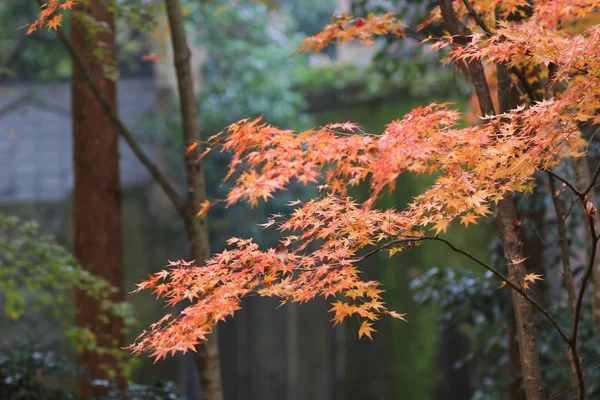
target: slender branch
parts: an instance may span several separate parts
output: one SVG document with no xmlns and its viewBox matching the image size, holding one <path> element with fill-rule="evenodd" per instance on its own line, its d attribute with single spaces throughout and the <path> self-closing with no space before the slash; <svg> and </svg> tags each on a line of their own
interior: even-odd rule
<svg viewBox="0 0 600 400">
<path fill-rule="evenodd" d="M 397 239 L 393 240 L 383 245 L 368 252 L 356 260 L 357 264 L 363 261 L 367 258 L 393 246 L 397 244 L 414 242 L 418 242 L 426 240 L 424 237 L 404 237 Z"/>
<path fill-rule="evenodd" d="M 80 68 L 90 88 L 111 120 L 127 143 L 132 151 L 138 159 L 144 166 L 153 178 L 163 190 L 177 211 L 181 214 L 186 212 L 184 200 L 180 197 L 175 189 L 158 168 L 145 153 L 134 137 L 132 133 L 121 120 L 96 82 L 84 64 L 82 59 L 60 27 L 56 31 L 59 38 L 71 56 L 78 68 Z M 37 4 L 42 4 L 41 0 L 37 0 Z"/>
<path fill-rule="evenodd" d="M 562 274 L 567 290 L 569 307 L 571 316 L 571 323 L 573 324 L 575 320 L 576 300 L 575 286 L 574 286 L 570 263 L 568 238 L 564 213 L 561 202 L 556 189 L 555 178 L 549 174 L 549 180 L 550 192 L 556 215 L 559 238 L 561 246 L 561 255 L 563 266 Z M 575 357 L 572 353 L 573 346 L 571 342 L 567 349 L 567 357 L 572 371 L 570 375 L 571 383 L 571 387 L 580 387 L 579 383 L 581 378 L 580 369 L 580 364 L 576 361 Z M 580 398 L 576 393 L 575 398 Z"/>
<path fill-rule="evenodd" d="M 549 182 L 552 199 L 557 219 L 557 223 L 559 238 L 561 245 L 561 254 L 563 265 L 563 276 L 567 290 L 569 300 L 569 304 L 571 312 L 571 316 L 573 319 L 575 315 L 576 295 L 570 263 L 568 238 L 565 220 L 565 214 L 558 196 L 554 177 L 549 174 Z"/>
<path fill-rule="evenodd" d="M 492 36 L 493 34 L 491 30 L 479 15 L 474 9 L 470 1 L 468 0 L 462 0 L 465 5 L 470 15 L 474 18 L 476 22 L 481 28 L 488 36 Z"/>
<path fill-rule="evenodd" d="M 449 241 L 438 236 L 417 236 L 413 237 L 404 237 L 393 240 L 377 248 L 370 251 L 355 261 L 360 262 L 369 257 L 381 251 L 401 243 L 419 242 L 426 241 L 437 241 L 443 243 L 454 251 L 470 259 L 495 275 L 517 292 L 539 310 L 554 327 L 566 343 L 569 344 L 570 338 L 551 314 L 534 299 L 525 292 L 521 287 L 509 280 L 509 278 L 495 268 L 484 262 L 475 256 L 456 246 Z"/>
<path fill-rule="evenodd" d="M 580 191 L 572 184 L 565 179 L 550 170 L 545 170 L 546 173 L 553 178 L 554 178 L 560 181 L 568 187 L 576 196 L 580 198 L 580 199 L 584 197 Z"/>
<path fill-rule="evenodd" d="M 587 188 L 582 192 L 582 196 L 586 196 L 593 188 L 600 174 L 600 163 L 599 163 L 595 171 Z"/>
<path fill-rule="evenodd" d="M 597 246 L 600 239 L 596 232 L 596 230 L 592 216 L 589 216 L 588 219 L 590 227 L 591 249 L 587 268 L 582 280 L 581 286 L 579 292 L 575 309 L 575 319 L 573 325 L 571 336 L 571 340 L 576 344 L 578 339 L 578 332 L 580 323 L 579 319 L 580 319 L 581 310 L 586 287 L 589 282 L 594 266 L 597 250 Z M 585 204 L 583 204 L 584 210 L 585 213 Z"/>
<path fill-rule="evenodd" d="M 488 37 L 493 36 L 493 32 L 489 28 L 485 22 L 474 9 L 470 1 L 468 0 L 463 0 L 463 4 L 464 3 L 469 13 L 474 19 L 481 29 L 486 33 Z M 517 78 L 527 93 L 528 96 L 532 102 L 536 102 L 537 98 L 534 93 L 526 78 L 522 73 L 515 65 L 509 68 L 511 72 L 515 74 Z M 506 62 L 501 64 L 506 65 Z"/>
</svg>

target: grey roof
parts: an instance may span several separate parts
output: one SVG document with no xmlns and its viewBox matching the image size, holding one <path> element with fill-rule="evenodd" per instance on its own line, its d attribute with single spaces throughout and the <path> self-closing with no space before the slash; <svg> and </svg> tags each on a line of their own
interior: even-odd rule
<svg viewBox="0 0 600 400">
<path fill-rule="evenodd" d="M 54 201 L 64 199 L 73 188 L 72 148 L 70 106 L 70 82 L 62 82 L 44 85 L 15 85 L 0 93 L 0 204 L 10 204 L 30 202 Z M 140 129 L 140 121 L 154 109 L 154 86 L 151 78 L 121 79 L 118 84 L 118 100 L 120 117 L 136 135 L 148 138 Z M 121 182 L 124 187 L 147 183 L 152 178 L 121 139 L 120 144 L 120 158 Z M 147 154 L 151 156 L 151 146 L 144 145 Z"/>
</svg>

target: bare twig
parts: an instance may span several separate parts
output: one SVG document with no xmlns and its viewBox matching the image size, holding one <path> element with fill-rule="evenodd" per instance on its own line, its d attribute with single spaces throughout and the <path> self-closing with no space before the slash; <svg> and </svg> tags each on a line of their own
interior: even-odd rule
<svg viewBox="0 0 600 400">
<path fill-rule="evenodd" d="M 582 198 L 583 198 L 582 192 L 581 192 L 572 184 L 565 179 L 558 175 L 552 171 L 548 170 L 545 170 L 546 173 L 553 178 L 557 179 L 570 189 L 575 195 L 581 199 Z"/>
<path fill-rule="evenodd" d="M 582 192 L 581 193 L 582 196 L 586 196 L 594 187 L 599 175 L 600 175 L 600 163 L 599 163 L 595 171 L 587 188 Z"/>
<path fill-rule="evenodd" d="M 541 312 L 545 317 L 554 327 L 564 341 L 568 344 L 570 339 L 569 337 L 552 315 L 534 299 L 519 286 L 513 282 L 504 274 L 475 256 L 455 245 L 445 239 L 438 236 L 416 236 L 412 237 L 402 237 L 391 241 L 377 248 L 370 251 L 356 260 L 356 262 L 360 262 L 369 257 L 384 250 L 399 244 L 406 243 L 413 243 L 427 241 L 437 241 L 443 243 L 454 251 L 470 259 L 489 271 L 504 282 L 510 287 L 516 291 Z"/>
</svg>

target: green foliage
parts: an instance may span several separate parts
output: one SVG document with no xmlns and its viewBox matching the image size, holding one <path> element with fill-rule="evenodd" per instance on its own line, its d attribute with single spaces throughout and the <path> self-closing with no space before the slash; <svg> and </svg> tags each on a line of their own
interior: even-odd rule
<svg viewBox="0 0 600 400">
<path fill-rule="evenodd" d="M 506 316 L 508 293 L 508 288 L 498 289 L 498 281 L 489 272 L 483 276 L 465 268 L 434 267 L 411 282 L 411 288 L 415 293 L 415 300 L 420 303 L 440 308 L 439 321 L 441 330 L 456 330 L 467 336 L 470 349 L 455 367 L 468 366 L 471 376 L 472 385 L 475 390 L 473 400 L 496 399 L 500 393 L 504 393 L 507 387 L 508 337 L 509 321 Z M 557 392 L 569 386 L 569 377 L 567 365 L 566 352 L 558 355 L 554 349 L 564 348 L 564 343 L 560 337 L 541 315 L 536 315 L 536 324 L 539 328 L 539 346 L 546 379 L 550 383 L 548 388 L 549 392 Z M 600 394 L 600 370 L 594 367 L 597 363 L 596 357 L 600 352 L 600 347 L 590 311 L 591 307 L 587 306 L 582 314 L 582 329 L 580 339 L 580 351 L 589 381 L 589 392 L 591 396 Z M 566 326 L 570 325 L 570 312 L 564 304 L 558 304 L 553 307 L 553 314 L 561 325 Z M 492 251 L 496 253 L 501 249 L 497 240 Z"/>
<path fill-rule="evenodd" d="M 46 29 L 35 32 L 25 40 L 26 29 L 19 29 L 37 18 L 39 8 L 34 1 L 2 1 L 0 5 L 0 66 L 10 61 L 11 65 L 6 67 L 12 71 L 21 79 L 29 79 L 50 80 L 68 76 L 70 72 L 70 62 L 67 52 L 59 43 L 55 33 Z M 9 54 L 12 58 L 15 54 L 14 60 L 8 60 Z M 1 73 L 0 78 L 4 78 Z"/>
<path fill-rule="evenodd" d="M 6 353 L 0 353 L 0 398 L 7 400 L 27 400 L 31 399 L 48 400 L 67 400 L 76 399 L 75 394 L 56 388 L 49 388 L 44 383 L 49 377 L 56 378 L 68 378 L 77 373 L 66 357 L 59 357 L 50 352 L 35 351 L 29 343 Z"/>
<path fill-rule="evenodd" d="M 266 112 L 265 117 L 274 124 L 292 121 L 296 126 L 301 119 L 298 112 L 304 107 L 304 101 L 301 93 L 293 89 L 294 76 L 307 66 L 306 58 L 301 56 L 290 58 L 291 54 L 301 40 L 301 36 L 295 32 L 295 22 L 290 14 L 270 12 L 263 6 L 254 4 L 240 4 L 215 15 L 218 4 L 202 6 L 192 12 L 193 23 L 204 28 L 196 39 L 207 46 L 211 58 L 204 69 L 205 82 L 199 101 L 201 120 L 205 130 L 213 132 L 244 117 L 254 117 Z"/>
<path fill-rule="evenodd" d="M 98 323 L 114 317 L 122 318 L 127 329 L 136 323 L 129 303 L 115 303 L 108 298 L 116 289 L 106 281 L 94 276 L 77 264 L 72 255 L 63 247 L 57 244 L 52 236 L 41 234 L 38 223 L 21 221 L 17 218 L 0 214 L 0 302 L 1 310 L 12 323 L 12 328 L 3 328 L 3 337 L 14 339 L 14 343 L 2 343 L 3 348 L 0 354 L 0 399 L 20 399 L 63 400 L 76 399 L 75 394 L 61 387 L 53 388 L 51 383 L 62 382 L 71 382 L 78 377 L 87 378 L 78 365 L 46 348 L 46 340 L 40 340 L 49 334 L 35 331 L 29 323 L 45 313 L 44 321 L 52 317 L 58 324 L 55 328 L 62 329 L 76 351 L 88 350 L 116 356 L 125 376 L 129 376 L 136 360 L 130 359 L 128 353 L 117 347 L 109 348 L 98 346 L 94 336 L 89 329 L 72 326 L 74 309 L 69 305 L 73 290 L 78 289 L 99 300 L 103 311 L 98 317 Z M 173 390 L 174 384 L 161 384 L 154 386 L 129 385 L 125 394 L 113 390 L 107 395 L 95 400 L 108 400 L 130 398 L 144 400 L 167 399 L 180 399 Z M 23 323 L 27 329 L 28 335 L 18 337 L 9 333 Z M 93 384 L 112 387 L 110 382 L 94 380 Z"/>
<path fill-rule="evenodd" d="M 51 236 L 40 233 L 38 224 L 34 222 L 21 222 L 18 218 L 0 215 L 0 305 L 4 299 L 2 312 L 13 322 L 12 326 L 15 330 L 36 320 L 36 316 L 46 314 L 45 319 L 53 318 L 58 324 L 55 328 L 62 329 L 77 351 L 86 350 L 115 355 L 120 361 L 120 366 L 127 376 L 132 368 L 127 353 L 119 348 L 105 348 L 97 345 L 95 338 L 88 329 L 72 326 L 74 308 L 69 306 L 70 298 L 76 288 L 99 301 L 103 312 L 97 316 L 99 323 L 109 318 L 121 317 L 127 329 L 136 323 L 131 306 L 127 303 L 116 303 L 109 298 L 117 289 L 113 287 L 105 280 L 94 276 L 77 264 L 72 255 L 63 247 L 57 244 Z M 7 338 L 11 337 L 19 343 L 19 335 L 11 335 L 8 328 L 4 330 Z M 16 343 L 2 343 L 10 346 Z"/>
<path fill-rule="evenodd" d="M 71 59 L 55 32 L 43 29 L 34 32 L 25 40 L 26 29 L 19 29 L 37 18 L 39 8 L 34 1 L 0 1 L 0 79 L 6 79 L 8 74 L 22 80 L 47 81 L 68 78 L 71 73 Z M 142 65 L 141 57 L 148 52 L 145 38 L 139 32 L 151 32 L 156 26 L 155 16 L 163 2 L 149 2 L 142 0 L 111 0 L 108 4 L 115 13 L 118 56 L 121 72 L 126 74 L 139 70 Z M 104 29 L 103 25 L 99 24 L 88 16 L 80 13 L 73 14 L 88 27 L 91 33 Z M 70 28 L 70 17 L 66 16 L 63 20 L 61 28 L 68 32 Z M 101 59 L 103 55 L 102 46 L 96 46 L 96 56 Z M 113 68 L 110 72 L 111 76 L 116 77 L 116 72 Z M 10 60 L 10 66 L 3 65 Z"/>
<path fill-rule="evenodd" d="M 72 255 L 63 247 L 57 244 L 52 236 L 41 234 L 37 222 L 22 222 L 17 218 L 0 214 L 0 291 L 5 297 L 4 311 L 11 319 L 18 319 L 27 311 L 32 309 L 49 311 L 55 315 L 61 315 L 67 320 L 64 307 L 71 290 L 76 288 L 101 301 L 105 311 L 125 318 L 125 323 L 130 324 L 134 322 L 127 305 L 114 303 L 109 300 L 110 295 L 117 290 L 106 281 L 94 276 L 77 264 Z"/>
<path fill-rule="evenodd" d="M 7 400 L 75 400 L 80 399 L 75 393 L 65 387 L 60 383 L 71 382 L 76 378 L 90 379 L 78 365 L 71 362 L 68 358 L 59 356 L 52 352 L 38 349 L 31 340 L 14 349 L 0 354 L 0 399 Z M 159 382 L 152 386 L 129 384 L 124 392 L 111 388 L 106 395 L 92 397 L 92 400 L 120 400 L 125 399 L 148 400 L 178 400 L 183 398 L 175 391 L 175 385 L 171 382 Z M 111 387 L 111 383 L 106 381 L 91 381 L 92 385 L 103 387 Z"/>
</svg>

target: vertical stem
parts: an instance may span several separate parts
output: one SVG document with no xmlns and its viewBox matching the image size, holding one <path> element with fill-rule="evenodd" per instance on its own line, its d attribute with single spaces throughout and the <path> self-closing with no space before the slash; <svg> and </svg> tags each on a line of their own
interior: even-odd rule
<svg viewBox="0 0 600 400">
<path fill-rule="evenodd" d="M 528 400 L 542 400 L 546 398 L 537 343 L 537 332 L 533 319 L 533 310 L 530 302 L 515 291 L 511 290 L 514 311 L 519 339 L 519 346 L 524 385 Z M 522 260 L 522 243 L 519 233 L 514 224 L 516 217 L 512 194 L 507 194 L 498 202 L 495 212 L 495 222 L 498 227 L 504 247 L 504 252 L 509 278 L 515 285 L 521 285 L 526 272 L 523 263 L 514 263 L 513 260 Z M 495 111 L 483 67 L 480 61 L 473 60 L 467 63 L 471 80 L 472 80 L 482 113 L 494 116 Z M 459 19 L 453 7 L 453 0 L 439 0 L 440 7 L 445 25 L 449 32 L 455 37 L 455 41 L 460 44 L 466 44 L 470 39 L 471 32 Z M 511 82 L 506 68 L 498 68 L 498 75 L 499 87 L 506 87 L 500 80 Z M 505 97 L 504 103 L 499 101 L 501 108 L 510 104 L 510 100 L 502 93 L 510 93 L 506 90 L 499 90 L 499 96 Z"/>
<path fill-rule="evenodd" d="M 566 286 L 569 305 L 572 317 L 574 317 L 575 306 L 576 302 L 576 294 L 570 263 L 570 253 L 564 211 L 558 195 L 555 180 L 552 176 L 549 176 L 549 182 L 551 194 L 557 220 L 557 225 L 561 250 L 561 255 L 563 267 L 562 275 Z"/>
<path fill-rule="evenodd" d="M 591 183 L 591 176 L 589 163 L 586 156 L 575 158 L 571 158 L 571 164 L 574 172 L 577 190 L 584 191 Z M 600 257 L 596 257 L 593 261 L 593 277 L 594 289 L 592 297 L 592 308 L 593 316 L 597 329 L 598 333 L 600 333 Z M 594 190 L 592 189 L 587 194 L 588 198 L 597 210 L 598 204 Z M 600 215 L 598 213 L 592 216 L 593 222 L 597 232 L 600 231 Z"/>
<path fill-rule="evenodd" d="M 188 46 L 181 7 L 179 0 L 165 0 L 167 14 L 170 26 L 178 88 L 184 146 L 188 148 L 198 140 L 200 134 L 191 66 L 191 53 Z M 205 219 L 195 218 L 201 203 L 207 199 L 203 167 L 199 157 L 200 148 L 196 148 L 185 156 L 187 195 L 187 202 L 184 214 L 184 221 L 189 244 L 192 256 L 199 265 L 209 257 L 209 245 L 208 228 Z M 223 400 L 218 343 L 218 337 L 216 327 L 208 342 L 198 346 L 195 359 L 202 387 L 203 400 Z"/>
<path fill-rule="evenodd" d="M 549 182 L 551 195 L 557 219 L 557 225 L 561 249 L 561 255 L 563 267 L 562 275 L 566 286 L 568 297 L 569 306 L 571 313 L 571 323 L 573 324 L 576 317 L 576 295 L 570 263 L 570 255 L 567 232 L 564 213 L 560 199 L 558 195 L 554 177 L 549 174 Z M 567 356 L 571 369 L 570 379 L 573 391 L 574 400 L 578 400 L 579 396 L 577 391 L 578 385 L 577 366 L 574 361 L 570 348 L 567 348 Z"/>
</svg>

